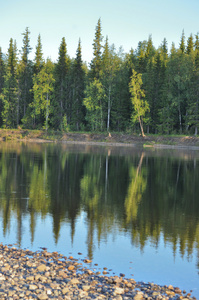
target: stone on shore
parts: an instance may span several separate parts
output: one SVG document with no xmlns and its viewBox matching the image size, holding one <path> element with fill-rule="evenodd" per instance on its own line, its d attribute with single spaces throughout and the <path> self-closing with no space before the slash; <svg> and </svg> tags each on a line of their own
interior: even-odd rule
<svg viewBox="0 0 199 300">
<path fill-rule="evenodd" d="M 0 244 L 0 299 L 25 299 L 37 299 L 41 300 L 50 299 L 64 300 L 83 299 L 91 299 L 126 300 L 130 299 L 139 300 L 146 299 L 150 300 L 154 299 L 159 300 L 187 300 L 194 299 L 190 293 L 182 292 L 178 287 L 168 286 L 159 286 L 153 283 L 135 282 L 133 278 L 127 279 L 124 274 L 120 273 L 120 276 L 111 276 L 99 275 L 99 273 L 88 269 L 71 256 L 68 259 L 62 255 L 55 252 L 51 253 L 47 252 L 45 248 L 38 252 L 13 248 Z M 92 264 L 91 260 L 85 259 L 84 264 Z M 104 273 L 107 272 L 107 268 L 104 268 Z"/>
</svg>

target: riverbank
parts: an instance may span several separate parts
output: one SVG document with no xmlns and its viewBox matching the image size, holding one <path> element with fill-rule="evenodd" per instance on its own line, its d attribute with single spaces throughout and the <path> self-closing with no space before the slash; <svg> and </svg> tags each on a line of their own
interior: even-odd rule
<svg viewBox="0 0 199 300">
<path fill-rule="evenodd" d="M 0 299 L 62 299 L 72 300 L 79 299 L 102 299 L 123 300 L 132 299 L 138 300 L 145 299 L 151 299 L 166 300 L 170 299 L 177 300 L 196 299 L 195 297 L 191 297 L 191 293 L 185 291 L 181 291 L 178 287 L 168 286 L 161 286 L 151 283 L 135 282 L 135 279 L 126 279 L 124 273 L 119 276 L 106 276 L 107 271 L 105 267 L 102 275 L 90 269 L 91 261 L 87 259 L 78 259 L 71 257 L 66 257 L 56 252 L 50 253 L 44 247 L 41 251 L 33 252 L 29 250 L 24 250 L 16 248 L 11 245 L 7 246 L 0 244 Z M 81 257 L 81 253 L 77 254 Z"/>
<path fill-rule="evenodd" d="M 46 132 L 41 130 L 24 130 L 18 129 L 14 130 L 8 129 L 0 129 L 0 141 L 18 141 L 41 142 L 39 143 L 48 142 L 58 142 L 73 143 L 88 144 L 109 145 L 113 145 L 140 146 L 144 147 L 165 148 L 189 148 L 193 150 L 199 150 L 199 137 L 191 136 L 175 136 L 171 135 L 166 136 L 154 135 L 148 135 L 144 137 L 135 134 L 113 133 L 83 133 L 73 132 L 65 133 L 53 131 Z"/>
</svg>

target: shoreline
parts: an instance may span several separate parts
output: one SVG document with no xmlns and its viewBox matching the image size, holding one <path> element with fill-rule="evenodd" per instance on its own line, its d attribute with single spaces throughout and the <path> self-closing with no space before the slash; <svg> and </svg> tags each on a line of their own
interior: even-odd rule
<svg viewBox="0 0 199 300">
<path fill-rule="evenodd" d="M 53 143 L 76 144 L 93 145 L 110 146 L 137 147 L 147 148 L 164 149 L 178 149 L 199 150 L 199 137 L 191 136 L 174 136 L 170 135 L 166 136 L 154 135 L 147 135 L 144 137 L 135 134 L 119 133 L 88 133 L 68 132 L 68 133 L 52 131 L 47 132 L 40 130 L 4 129 L 0 129 L 0 141 L 5 142 L 9 142 L 16 141 L 20 142 Z"/>
<path fill-rule="evenodd" d="M 131 299 L 141 300 L 142 299 L 175 300 L 179 299 L 183 300 L 192 299 L 197 299 L 189 293 L 171 285 L 167 286 L 162 286 L 152 283 L 137 282 L 133 279 L 125 278 L 124 273 L 119 276 L 106 276 L 105 267 L 102 275 L 89 269 L 90 260 L 86 259 L 76 259 L 71 256 L 67 257 L 57 252 L 48 252 L 46 248 L 35 252 L 14 247 L 11 245 L 5 245 L 0 244 L 0 299 L 65 299 L 69 300 L 78 299 L 110 299 L 114 300 Z"/>
</svg>

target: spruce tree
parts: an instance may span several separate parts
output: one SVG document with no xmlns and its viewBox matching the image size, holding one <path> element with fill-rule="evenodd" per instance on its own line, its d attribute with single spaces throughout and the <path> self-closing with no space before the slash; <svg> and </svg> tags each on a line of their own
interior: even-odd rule
<svg viewBox="0 0 199 300">
<path fill-rule="evenodd" d="M 30 39 L 29 37 L 30 33 L 28 27 L 27 27 L 22 35 L 23 35 L 23 43 L 21 55 L 21 59 L 19 63 L 19 80 L 20 100 L 20 118 L 22 118 L 25 116 L 27 108 L 29 104 L 32 100 L 32 93 L 30 92 L 32 88 L 32 74 L 33 72 L 32 63 L 29 59 L 29 55 L 31 51 L 30 43 Z"/>
<path fill-rule="evenodd" d="M 1 115 L 3 120 L 4 127 L 7 128 L 15 128 L 18 126 L 19 122 L 19 101 L 18 88 L 17 67 L 17 49 L 16 42 L 14 42 L 12 38 L 10 40 L 7 58 L 7 62 L 5 79 L 3 91 L 2 98 L 3 107 Z"/>
<path fill-rule="evenodd" d="M 180 49 L 182 53 L 185 53 L 186 46 L 185 45 L 185 36 L 184 31 L 183 29 L 180 43 Z"/>
<path fill-rule="evenodd" d="M 41 37 L 39 33 L 36 49 L 34 63 L 34 70 L 33 70 L 36 75 L 40 72 L 42 67 L 43 67 L 44 63 L 43 55 L 42 50 Z"/>
<path fill-rule="evenodd" d="M 102 56 L 101 58 L 102 52 L 102 42 L 103 40 L 101 24 L 101 20 L 99 19 L 97 24 L 95 34 L 95 38 L 93 44 L 93 58 L 91 62 L 90 69 L 91 67 L 90 77 L 93 79 L 99 79 L 101 67 L 101 62 Z"/>
<path fill-rule="evenodd" d="M 47 131 L 49 127 L 49 117 L 52 110 L 51 105 L 53 90 L 54 79 L 53 72 L 54 66 L 51 60 L 47 59 L 47 60 L 40 72 L 36 75 L 34 76 L 33 83 L 33 89 L 34 99 L 32 103 L 30 105 L 32 108 L 32 117 L 39 116 L 43 116 L 43 123 L 43 128 Z M 42 118 L 38 118 L 41 120 Z"/>
<path fill-rule="evenodd" d="M 76 57 L 73 64 L 72 81 L 73 96 L 72 103 L 72 110 L 71 123 L 75 130 L 80 130 L 81 126 L 83 123 L 84 118 L 85 114 L 85 110 L 83 104 L 84 95 L 85 83 L 85 71 L 83 66 L 81 50 L 81 42 L 79 38 L 78 47 L 76 53 Z"/>
<path fill-rule="evenodd" d="M 192 33 L 188 39 L 187 44 L 186 53 L 189 54 L 193 53 L 194 49 L 194 43 Z"/>
<path fill-rule="evenodd" d="M 61 129 L 64 115 L 68 119 L 69 119 L 70 113 L 70 107 L 68 90 L 68 86 L 67 77 L 69 69 L 69 59 L 67 55 L 67 51 L 65 38 L 63 37 L 60 45 L 59 50 L 58 62 L 56 63 L 55 70 L 55 85 L 54 89 L 53 110 L 53 123 L 55 128 L 57 129 Z"/>
<path fill-rule="evenodd" d="M 104 113 L 103 114 L 105 119 L 107 132 L 108 131 L 109 131 L 112 120 L 112 108 L 115 103 L 116 98 L 115 95 L 115 79 L 117 72 L 119 68 L 119 59 L 115 52 L 115 49 L 113 44 L 111 48 L 108 43 L 108 37 L 106 37 L 105 45 L 104 46 L 104 50 L 102 54 L 102 66 L 100 74 L 100 79 L 103 85 L 105 93 L 105 102 L 103 106 Z"/>
<path fill-rule="evenodd" d="M 4 80 L 5 72 L 5 63 L 3 58 L 3 54 L 0 46 L 0 126 L 2 126 L 2 117 L 1 113 L 3 109 L 2 94 L 4 86 L 5 78 Z"/>
<path fill-rule="evenodd" d="M 1 95 L 4 86 L 4 82 L 5 70 L 5 63 L 3 57 L 3 55 L 1 47 L 0 48 L 0 93 Z"/>
</svg>

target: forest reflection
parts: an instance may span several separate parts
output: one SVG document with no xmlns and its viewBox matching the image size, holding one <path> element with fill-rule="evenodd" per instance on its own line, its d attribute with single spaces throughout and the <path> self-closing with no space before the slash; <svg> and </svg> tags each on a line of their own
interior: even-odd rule
<svg viewBox="0 0 199 300">
<path fill-rule="evenodd" d="M 87 239 L 88 255 L 91 260 L 93 256 L 94 246 L 94 234 L 97 233 L 98 243 L 116 229 L 127 232 L 133 244 L 143 249 L 149 239 L 157 248 L 161 234 L 163 234 L 165 243 L 171 243 L 174 254 L 179 243 L 181 255 L 191 256 L 194 248 L 199 249 L 199 158 L 197 153 L 184 151 L 178 152 L 174 151 L 152 150 L 148 151 L 129 147 L 100 147 L 85 145 L 78 146 L 62 144 L 58 145 L 51 144 L 13 143 L 1 143 L 0 148 L 0 212 L 3 222 L 3 234 L 7 235 L 12 217 L 17 219 L 18 244 L 20 245 L 23 233 L 22 229 L 23 219 L 26 215 L 30 215 L 30 229 L 32 243 L 34 239 L 35 227 L 38 214 L 44 218 L 50 214 L 53 224 L 53 235 L 56 243 L 59 238 L 60 228 L 64 222 L 70 223 L 72 240 L 74 235 L 76 220 L 83 210 L 87 216 Z"/>
</svg>

